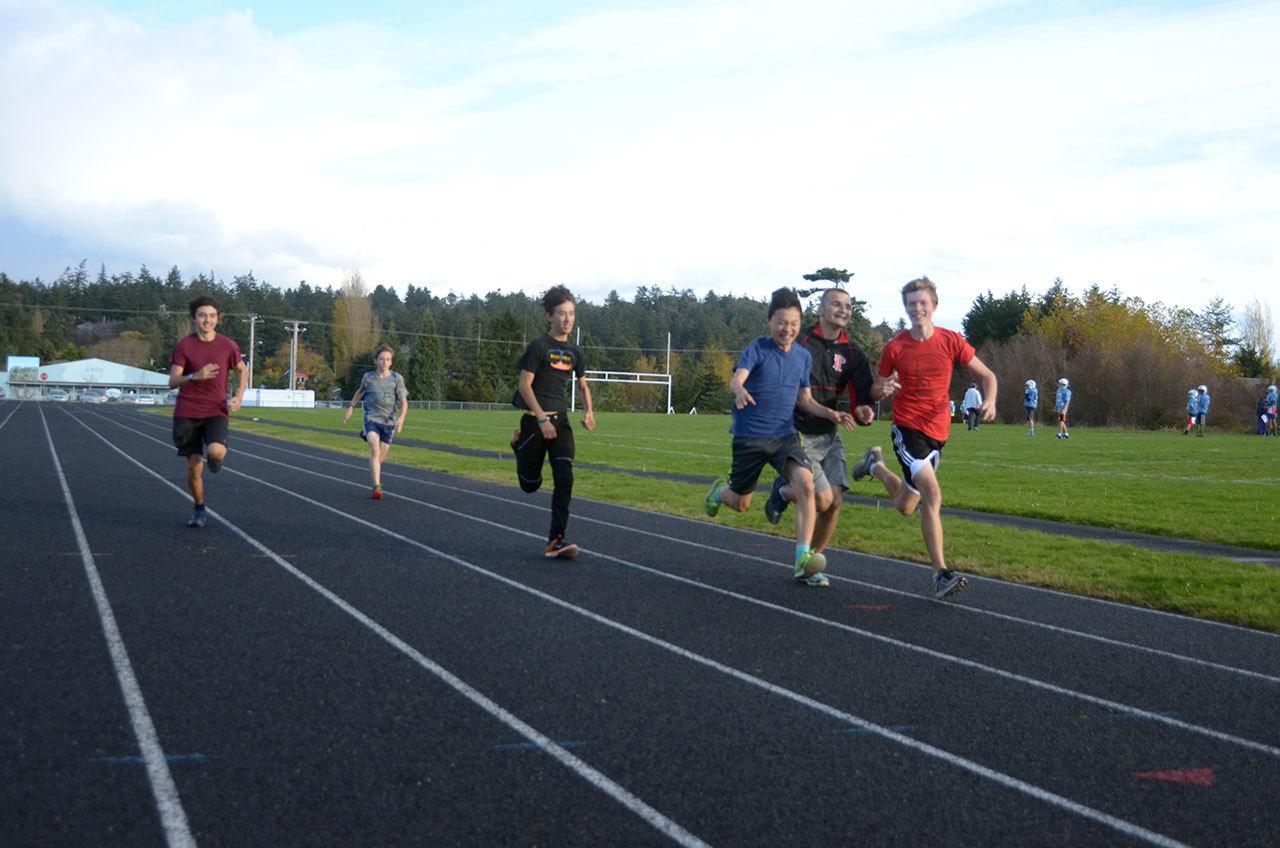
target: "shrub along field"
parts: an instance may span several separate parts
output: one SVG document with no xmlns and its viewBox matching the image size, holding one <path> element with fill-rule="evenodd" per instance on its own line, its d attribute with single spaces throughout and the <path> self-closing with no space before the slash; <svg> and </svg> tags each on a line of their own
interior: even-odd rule
<svg viewBox="0 0 1280 848">
<path fill-rule="evenodd" d="M 1203 439 L 1176 433 L 1076 428 L 1070 441 L 1053 439 L 1053 428 L 1044 424 L 1032 439 L 1021 426 L 984 425 L 974 433 L 954 424 L 939 472 L 946 505 L 1280 551 L 1280 440 L 1210 432 Z M 1218 558 L 1154 552 L 1119 544 L 1092 542 L 950 518 L 944 520 L 949 565 L 972 572 L 1280 631 L 1280 570 Z M 705 477 L 706 483 L 667 482 L 614 472 L 577 469 L 575 495 L 705 519 L 700 507 L 706 484 L 729 469 L 729 417 L 718 415 L 601 414 L 594 432 L 580 427 L 581 413 L 572 414 L 580 463 Z M 518 417 L 512 412 L 411 410 L 402 435 L 407 439 L 503 452 Z M 845 504 L 833 546 L 927 563 L 916 517 L 906 519 L 887 509 Z M 245 409 L 232 419 L 232 432 L 259 432 L 363 456 L 356 417 L 347 428 L 349 436 L 272 426 L 268 421 L 342 429 L 342 410 Z M 511 461 L 468 457 L 396 445 L 391 461 L 497 481 L 512 480 Z M 879 422 L 843 435 L 851 463 L 871 444 L 889 445 L 889 425 Z M 782 535 L 792 533 L 789 520 L 774 528 L 762 518 L 763 492 L 749 513 L 723 515 L 714 520 Z M 884 488 L 871 478 L 852 485 L 853 494 L 881 497 Z"/>
</svg>

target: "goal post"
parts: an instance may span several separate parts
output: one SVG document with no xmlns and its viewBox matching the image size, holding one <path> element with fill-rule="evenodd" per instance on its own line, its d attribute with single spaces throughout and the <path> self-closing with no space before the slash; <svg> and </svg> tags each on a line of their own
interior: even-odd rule
<svg viewBox="0 0 1280 848">
<path fill-rule="evenodd" d="M 672 399 L 672 381 L 670 373 L 631 372 L 600 370 L 584 370 L 583 375 L 588 382 L 611 383 L 624 383 L 661 386 L 665 385 L 667 390 L 667 414 L 673 414 Z M 576 411 L 576 380 L 571 385 L 571 411 Z"/>
</svg>

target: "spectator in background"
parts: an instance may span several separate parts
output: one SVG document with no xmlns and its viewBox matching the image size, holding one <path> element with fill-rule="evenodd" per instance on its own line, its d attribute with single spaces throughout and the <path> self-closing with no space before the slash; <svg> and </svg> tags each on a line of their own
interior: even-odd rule
<svg viewBox="0 0 1280 848">
<path fill-rule="evenodd" d="M 1269 417 L 1268 395 L 1265 393 L 1259 397 L 1256 407 L 1255 420 L 1256 434 L 1260 436 L 1266 436 L 1268 431 Z"/>
<path fill-rule="evenodd" d="M 1194 388 L 1188 391 L 1188 397 L 1186 407 L 1187 416 L 1183 435 L 1188 434 L 1194 425 L 1198 407 L 1198 390 Z"/>
<path fill-rule="evenodd" d="M 1072 398 L 1072 394 L 1067 377 L 1058 380 L 1058 387 L 1055 399 L 1055 411 L 1057 415 L 1059 432 L 1054 436 L 1059 439 L 1069 439 L 1068 423 L 1069 407 Z"/>
<path fill-rule="evenodd" d="M 982 406 L 982 397 L 975 383 L 971 383 L 964 396 L 962 406 L 966 424 L 968 430 L 976 430 L 979 424 L 978 413 Z"/>
<path fill-rule="evenodd" d="M 1199 394 L 1198 398 L 1195 424 L 1198 437 L 1202 437 L 1204 424 L 1210 407 L 1210 397 L 1208 389 L 1206 385 L 1199 385 L 1198 390 Z"/>
<path fill-rule="evenodd" d="M 1275 435 L 1276 427 L 1277 408 L 1278 394 L 1276 385 L 1270 385 L 1266 396 L 1268 403 L 1268 435 Z"/>
<path fill-rule="evenodd" d="M 1024 407 L 1026 411 L 1026 417 L 1029 428 L 1027 435 L 1034 438 L 1038 406 L 1038 401 L 1039 395 L 1037 386 L 1034 380 L 1030 379 L 1025 382 L 1024 397 Z"/>
</svg>

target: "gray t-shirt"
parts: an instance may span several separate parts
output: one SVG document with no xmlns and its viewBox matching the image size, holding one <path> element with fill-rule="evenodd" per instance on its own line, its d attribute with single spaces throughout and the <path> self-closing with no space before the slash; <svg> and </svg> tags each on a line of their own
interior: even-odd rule
<svg viewBox="0 0 1280 848">
<path fill-rule="evenodd" d="M 378 378 L 375 371 L 365 372 L 361 382 L 361 388 L 364 392 L 362 403 L 366 420 L 383 425 L 394 425 L 397 419 L 397 407 L 400 401 L 408 395 L 403 377 L 393 370 L 384 378 Z"/>
</svg>

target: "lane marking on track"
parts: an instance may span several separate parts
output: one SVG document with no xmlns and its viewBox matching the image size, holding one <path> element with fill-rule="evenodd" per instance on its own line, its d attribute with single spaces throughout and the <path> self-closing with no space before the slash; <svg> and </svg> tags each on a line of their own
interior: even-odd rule
<svg viewBox="0 0 1280 848">
<path fill-rule="evenodd" d="M 474 564 L 411 538 L 285 488 L 224 465 L 223 470 L 271 489 L 385 535 L 510 587 L 582 616 L 597 623 L 748 684 L 811 709 L 1024 795 L 1112 829 L 1128 837 L 1160 846 L 1184 846 L 1177 840 L 1075 801 L 976 762 L 920 741 L 687 649 Z M 381 627 L 306 575 L 277 557 L 252 537 L 211 510 L 211 515 L 327 598 L 374 627 Z M 180 493 L 180 489 L 72 416 L 83 427 L 122 456 Z M 611 557 L 600 557 L 666 577 L 671 575 Z M 163 441 L 113 421 L 134 434 L 163 445 Z M 351 486 L 365 488 L 361 484 L 306 471 Z M 763 602 L 754 602 L 788 612 L 785 608 Z M 730 595 L 735 594 L 708 586 L 704 588 Z M 812 616 L 803 615 L 826 624 L 832 623 Z M 683 578 L 674 578 L 695 585 L 703 585 Z M 514 531 L 521 535 L 540 537 L 523 531 Z M 495 523 L 483 521 L 505 530 L 511 530 Z M 279 465 L 283 464 L 265 458 L 255 457 Z M 387 631 L 387 637 L 400 641 Z M 414 651 L 405 644 L 403 650 Z"/>
<path fill-rule="evenodd" d="M 322 585 L 212 509 L 207 509 L 208 514 L 270 560 L 364 626 L 418 665 L 448 685 L 472 703 L 546 753 L 562 765 L 678 844 L 692 848 L 705 848 L 706 843 L 605 775 L 571 753 L 551 739 L 401 639 L 345 600 Z M 187 492 L 131 456 L 89 427 L 77 416 L 67 413 L 73 420 L 130 462 L 152 476 L 184 498 L 190 497 Z M 450 555 L 422 546 L 429 552 L 470 568 L 474 566 Z M 376 524 L 360 521 L 372 529 L 379 529 Z M 232 471 L 240 476 L 255 480 L 247 475 Z M 138 434 L 154 441 L 160 441 L 144 434 Z"/>
<path fill-rule="evenodd" d="M 20 402 L 14 404 L 14 407 L 4 419 L 3 421 L 0 421 L 0 430 L 4 427 L 17 411 L 21 404 Z"/>
<path fill-rule="evenodd" d="M 974 615 L 984 616 L 1087 640 L 1265 681 L 1274 684 L 1280 684 L 1280 677 L 1252 670 L 1087 632 L 983 608 L 966 605 L 950 605 L 951 609 Z M 775 560 L 735 550 L 728 550 L 687 539 L 674 537 L 617 522 L 576 515 L 575 520 L 601 525 L 746 560 L 764 563 L 776 568 L 791 570 L 790 566 Z M 933 603 L 930 599 L 918 594 L 829 572 L 829 578 L 872 590 L 908 598 L 915 602 Z M 360 466 L 260 442 L 249 441 L 266 448 L 340 466 L 354 471 L 364 469 Z M 526 499 L 514 500 L 484 492 L 467 489 L 468 494 L 527 509 L 545 510 L 544 506 L 532 503 Z M 457 488 L 412 476 L 389 471 L 384 467 L 384 477 L 409 480 L 425 486 L 452 492 Z M 866 556 L 897 564 L 919 565 L 876 555 L 848 552 L 856 556 Z M 1175 615 L 1178 620 L 1194 623 L 1223 624 Z M 1144 608 L 1121 605 L 1124 609 L 1140 612 L 1160 612 Z M 1040 587 L 1025 587 L 1000 581 L 1000 585 L 1049 591 Z M 765 535 L 721 525 L 715 525 L 730 530 L 736 530 L 758 536 Z M 776 540 L 779 544 L 787 540 L 766 535 L 767 540 Z M 1054 592 L 1065 597 L 1078 599 L 1082 596 Z M 1246 628 L 1236 628 L 1248 633 L 1262 633 Z M 668 519 L 682 517 L 660 514 Z M 270 462 L 275 461 L 264 457 L 254 457 Z M 651 516 L 655 514 L 639 511 L 643 515 Z M 695 522 L 696 526 L 706 526 L 703 522 Z M 298 466 L 288 466 L 302 471 Z"/>
<path fill-rule="evenodd" d="M 44 415 L 40 409 L 40 417 L 56 473 L 63 493 L 85 572 L 99 617 L 118 683 L 142 757 L 167 844 L 171 848 L 185 848 L 196 845 L 154 725 L 151 719 L 108 598 L 98 572 Z"/>
<path fill-rule="evenodd" d="M 775 611 L 967 668 L 996 676 L 1058 695 L 1084 701 L 1133 718 L 1141 718 L 1279 758 L 1280 748 L 1181 720 L 1168 715 L 1135 707 L 1024 675 L 918 645 L 773 603 L 619 558 L 582 548 L 583 552 L 620 565 Z M 542 536 L 402 495 L 387 495 L 507 532 L 541 540 Z M 240 450 L 240 455 L 358 488 L 364 488 L 363 484 L 291 465 Z M 241 472 L 235 473 L 300 498 L 355 521 L 364 520 Z M 118 426 L 143 438 L 163 444 L 160 440 L 116 422 Z M 760 560 L 776 565 L 772 560 Z M 409 539 L 411 544 L 422 544 Z M 408 538 L 393 533 L 398 538 Z"/>
</svg>

